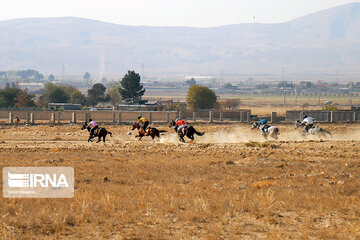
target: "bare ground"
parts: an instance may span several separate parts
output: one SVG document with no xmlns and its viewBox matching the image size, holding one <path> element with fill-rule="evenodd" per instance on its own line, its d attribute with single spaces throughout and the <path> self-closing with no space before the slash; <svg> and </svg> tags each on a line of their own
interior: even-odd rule
<svg viewBox="0 0 360 240">
<path fill-rule="evenodd" d="M 217 239 L 360 239 L 360 219 L 359 186 L 360 180 L 359 125 L 323 125 L 335 135 L 330 139 L 302 138 L 292 125 L 280 125 L 280 141 L 266 141 L 255 131 L 249 130 L 249 125 L 232 125 L 194 125 L 198 130 L 207 132 L 203 137 L 197 137 L 193 143 L 180 144 L 174 133 L 164 126 L 156 127 L 169 131 L 155 141 L 147 138 L 140 142 L 129 134 L 129 126 L 105 126 L 115 135 L 105 143 L 87 143 L 88 133 L 80 130 L 80 126 L 34 126 L 2 127 L 0 131 L 0 166 L 70 166 L 75 168 L 75 197 L 71 199 L 13 199 L 1 198 L 0 211 L 0 237 L 6 239 Z"/>
</svg>

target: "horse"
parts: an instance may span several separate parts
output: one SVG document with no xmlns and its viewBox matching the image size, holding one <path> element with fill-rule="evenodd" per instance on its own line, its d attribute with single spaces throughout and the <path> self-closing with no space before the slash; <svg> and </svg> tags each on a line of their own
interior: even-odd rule
<svg viewBox="0 0 360 240">
<path fill-rule="evenodd" d="M 206 133 L 204 132 L 197 132 L 194 127 L 190 126 L 185 127 L 185 134 L 178 132 L 178 126 L 176 126 L 176 124 L 174 120 L 171 120 L 169 124 L 169 128 L 174 128 L 176 133 L 177 133 L 181 142 L 185 142 L 184 138 L 186 135 L 189 139 L 194 140 L 194 134 L 199 135 L 197 136 L 202 136 Z"/>
<path fill-rule="evenodd" d="M 105 143 L 105 139 L 108 133 L 112 138 L 112 133 L 108 131 L 104 128 L 102 127 L 100 127 L 94 131 L 94 136 L 89 136 L 88 142 L 92 141 L 91 139 L 95 137 L 98 137 L 98 139 L 97 143 L 101 141 L 101 137 L 103 138 L 103 142 Z M 85 122 L 84 123 L 81 130 L 87 129 L 89 133 L 91 131 L 91 127 L 86 125 L 89 123 Z"/>
<path fill-rule="evenodd" d="M 164 130 L 159 130 L 156 128 L 149 127 L 148 126 L 147 131 L 153 140 L 155 137 L 159 137 L 160 139 L 160 133 L 167 132 Z M 138 135 L 134 136 L 139 138 L 140 141 L 142 137 L 145 136 L 141 127 L 137 122 L 133 123 L 132 128 L 131 130 L 138 129 L 139 131 Z"/>
<path fill-rule="evenodd" d="M 279 129 L 275 126 L 268 126 L 266 127 L 264 132 L 258 128 L 258 123 L 256 122 L 255 121 L 252 125 L 251 129 L 259 129 L 261 135 L 262 134 L 266 140 L 269 136 L 275 139 L 276 140 L 278 139 L 278 135 L 280 135 L 280 133 Z"/>
<path fill-rule="evenodd" d="M 303 136 L 310 135 L 312 135 L 320 137 L 327 137 L 327 134 L 331 136 L 332 138 L 332 133 L 320 127 L 315 127 L 309 128 L 306 132 L 306 128 L 303 124 L 302 125 L 300 120 L 297 120 L 295 123 L 295 129 L 300 128 L 298 127 L 303 126 L 302 131 Z"/>
</svg>

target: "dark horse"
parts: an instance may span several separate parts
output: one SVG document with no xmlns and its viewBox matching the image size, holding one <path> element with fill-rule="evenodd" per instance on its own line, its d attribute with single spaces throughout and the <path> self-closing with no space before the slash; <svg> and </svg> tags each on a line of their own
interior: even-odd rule
<svg viewBox="0 0 360 240">
<path fill-rule="evenodd" d="M 163 130 L 159 130 L 155 128 L 148 127 L 147 132 L 148 130 L 149 136 L 151 136 L 153 140 L 155 137 L 159 137 L 160 139 L 160 133 L 165 132 L 167 131 Z M 138 136 L 137 134 L 135 137 L 139 137 L 139 139 L 140 141 L 142 137 L 145 136 L 145 135 L 142 130 L 140 125 L 139 124 L 135 122 L 132 126 L 132 130 L 137 129 L 139 130 Z"/>
<path fill-rule="evenodd" d="M 194 134 L 200 136 L 204 135 L 205 132 L 197 132 L 194 127 L 190 126 L 187 126 L 185 129 L 185 134 L 178 132 L 178 127 L 175 127 L 176 124 L 174 120 L 171 120 L 169 124 L 169 128 L 174 128 L 176 133 L 177 133 L 181 142 L 185 142 L 184 138 L 186 135 L 189 139 L 194 140 Z"/>
<path fill-rule="evenodd" d="M 88 142 L 92 141 L 91 139 L 95 137 L 98 137 L 98 139 L 97 143 L 101 141 L 101 137 L 103 138 L 103 142 L 105 142 L 105 139 L 108 133 L 109 133 L 111 137 L 112 135 L 113 134 L 105 129 L 106 128 L 98 127 L 100 128 L 96 129 L 93 136 L 90 135 L 88 141 Z M 86 122 L 85 122 L 82 127 L 82 130 L 87 129 L 90 133 L 91 127 L 87 127 L 88 123 Z"/>
</svg>

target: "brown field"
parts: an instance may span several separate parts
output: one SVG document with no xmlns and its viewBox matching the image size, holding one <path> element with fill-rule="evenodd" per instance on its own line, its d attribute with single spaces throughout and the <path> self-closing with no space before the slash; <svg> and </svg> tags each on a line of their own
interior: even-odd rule
<svg viewBox="0 0 360 240">
<path fill-rule="evenodd" d="M 71 199 L 10 199 L 1 197 L 0 212 L 0 239 L 217 239 L 360 239 L 360 180 L 359 125 L 321 125 L 335 135 L 330 139 L 302 138 L 292 125 L 280 125 L 280 140 L 265 142 L 256 131 L 251 132 L 248 125 L 194 125 L 198 130 L 207 132 L 202 138 L 197 136 L 193 143 L 180 144 L 171 130 L 155 142 L 147 138 L 140 142 L 129 134 L 129 126 L 105 126 L 115 135 L 105 143 L 90 143 L 86 141 L 88 133 L 80 130 L 80 126 L 22 126 L 16 127 L 2 126 L 0 130 L 0 168 L 11 166 L 72 166 L 75 170 L 75 196 Z M 165 126 L 155 126 L 161 129 L 170 130 Z"/>
</svg>

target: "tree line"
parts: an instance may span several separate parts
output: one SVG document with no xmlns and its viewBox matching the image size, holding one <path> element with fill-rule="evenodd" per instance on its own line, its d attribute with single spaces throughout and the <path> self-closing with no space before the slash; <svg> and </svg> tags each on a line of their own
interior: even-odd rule
<svg viewBox="0 0 360 240">
<path fill-rule="evenodd" d="M 26 90 L 20 89 L 13 85 L 7 85 L 5 89 L 0 90 L 0 107 L 21 108 L 32 108 L 36 107 L 41 108 L 46 108 L 49 103 L 67 103 L 80 104 L 83 106 L 95 106 L 100 102 L 111 102 L 114 106 L 122 100 L 130 104 L 135 104 L 140 102 L 145 90 L 143 86 L 140 82 L 141 79 L 139 74 L 133 71 L 128 71 L 121 80 L 112 84 L 108 89 L 101 83 L 94 84 L 91 89 L 88 89 L 86 97 L 78 88 L 73 86 L 50 83 L 45 84 L 42 94 L 36 99 L 35 95 L 30 93 Z M 189 106 L 194 109 L 213 108 L 217 101 L 217 97 L 214 91 L 206 87 L 197 85 L 194 79 L 189 83 L 190 87 L 186 99 Z"/>
<path fill-rule="evenodd" d="M 140 75 L 132 71 L 128 71 L 120 81 L 113 84 L 107 89 L 102 83 L 97 83 L 92 86 L 92 88 L 87 90 L 87 94 L 86 96 L 76 87 L 69 85 L 56 85 L 50 82 L 45 85 L 41 95 L 39 96 L 37 100 L 35 95 L 28 92 L 26 89 L 24 90 L 17 88 L 15 84 L 6 84 L 5 89 L 0 89 L 0 107 L 21 108 L 31 108 L 36 107 L 43 108 L 47 107 L 48 103 L 72 103 L 80 104 L 84 106 L 94 106 L 101 102 L 110 102 L 114 105 L 123 100 L 129 103 L 138 103 L 141 99 L 141 97 L 146 91 L 140 83 Z"/>
</svg>

